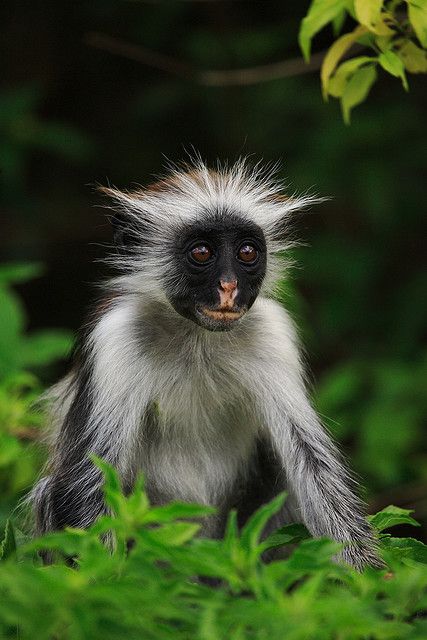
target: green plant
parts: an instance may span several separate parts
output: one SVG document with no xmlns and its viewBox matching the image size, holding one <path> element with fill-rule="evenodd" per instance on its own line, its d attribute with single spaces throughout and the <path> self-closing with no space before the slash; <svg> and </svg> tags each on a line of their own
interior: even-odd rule
<svg viewBox="0 0 427 640">
<path fill-rule="evenodd" d="M 53 330 L 40 331 L 27 335 L 25 331 L 26 315 L 20 299 L 11 288 L 12 284 L 25 281 L 40 274 L 42 270 L 38 264 L 14 264 L 0 265 L 0 460 L 0 523 L 3 523 L 6 516 L 23 491 L 29 488 L 40 468 L 43 456 L 42 451 L 31 445 L 38 437 L 45 418 L 38 401 L 42 388 L 37 376 L 26 369 L 33 369 L 38 371 L 44 366 L 66 355 L 71 345 L 70 335 L 67 331 Z"/>
<path fill-rule="evenodd" d="M 70 333 L 62 330 L 44 330 L 28 335 L 24 332 L 26 319 L 25 312 L 19 297 L 12 290 L 10 286 L 28 280 L 41 274 L 42 270 L 40 265 L 29 263 L 14 263 L 0 265 L 0 376 L 10 375 L 29 367 L 37 367 L 45 365 L 59 358 L 64 357 L 71 345 Z"/>
<path fill-rule="evenodd" d="M 322 91 L 325 99 L 331 96 L 340 99 L 344 120 L 349 123 L 352 108 L 364 101 L 377 78 L 378 67 L 395 77 L 400 78 L 404 88 L 408 91 L 407 73 L 427 73 L 427 3 L 423 0 L 313 0 L 306 16 L 301 23 L 299 42 L 305 58 L 309 60 L 312 38 L 323 28 L 331 22 L 336 36 L 350 17 L 356 24 L 352 31 L 341 36 L 332 44 L 323 61 L 321 72 Z M 343 61 L 343 57 L 347 57 L 349 50 L 357 43 L 362 54 Z"/>
<path fill-rule="evenodd" d="M 393 525 L 404 523 L 417 525 L 408 512 L 391 506 L 370 518 L 378 532 L 383 555 L 388 567 L 382 570 L 368 569 L 362 574 L 332 561 L 341 546 L 327 539 L 311 539 L 303 526 L 295 525 L 286 526 L 264 541 L 260 537 L 263 526 L 282 504 L 285 496 L 279 496 L 258 511 L 241 530 L 237 529 L 235 513 L 230 514 L 223 540 L 197 538 L 198 519 L 212 512 L 208 507 L 176 503 L 150 507 L 141 477 L 131 495 L 123 496 L 116 472 L 103 462 L 97 461 L 106 476 L 105 497 L 111 511 L 87 530 L 71 529 L 46 535 L 34 541 L 22 540 L 9 522 L 2 546 L 3 560 L 0 564 L 0 630 L 2 638 L 37 639 L 114 639 L 118 638 L 232 640 L 256 639 L 265 640 L 337 639 L 423 639 L 427 630 L 427 547 L 412 538 L 396 538 L 382 532 Z M 271 546 L 298 545 L 287 558 L 264 564 L 262 553 Z M 48 551 L 55 556 L 54 564 L 42 566 L 37 552 Z M 114 551 L 110 553 L 100 540 L 107 534 L 114 536 Z M 129 551 L 127 541 L 133 540 Z"/>
</svg>

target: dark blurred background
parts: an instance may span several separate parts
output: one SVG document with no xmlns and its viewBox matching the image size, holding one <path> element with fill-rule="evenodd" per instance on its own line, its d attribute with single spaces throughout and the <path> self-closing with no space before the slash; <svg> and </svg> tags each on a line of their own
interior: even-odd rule
<svg viewBox="0 0 427 640">
<path fill-rule="evenodd" d="M 148 182 L 165 167 L 165 159 L 180 160 L 194 147 L 209 161 L 249 155 L 255 160 L 281 160 L 281 178 L 286 178 L 292 191 L 312 189 L 333 199 L 297 221 L 297 233 L 305 244 L 293 252 L 298 265 L 283 286 L 283 300 L 299 323 L 313 377 L 314 401 L 363 481 L 372 511 L 391 503 L 415 509 L 418 520 L 427 521 L 427 352 L 425 340 L 427 313 L 426 229 L 426 132 L 427 94 L 424 76 L 410 76 L 410 93 L 404 93 L 399 81 L 383 73 L 367 101 L 353 112 L 351 126 L 344 125 L 337 102 L 322 102 L 318 69 L 305 69 L 297 43 L 298 29 L 309 3 L 257 1 L 187 1 L 99 0 L 76 2 L 3 0 L 0 10 L 1 37 L 0 144 L 1 216 L 0 257 L 2 261 L 36 261 L 45 264 L 44 274 L 14 288 L 26 304 L 29 331 L 50 327 L 79 328 L 95 289 L 93 283 L 107 276 L 107 269 L 100 261 L 110 240 L 110 227 L 93 186 L 109 182 L 121 187 Z M 229 70 L 270 64 L 295 58 L 295 73 L 272 80 L 264 69 L 253 84 L 243 84 L 245 76 L 204 75 L 205 70 Z M 65 369 L 65 363 L 35 368 L 44 385 L 53 382 Z M 327 30 L 316 39 L 315 51 L 323 51 L 334 39 Z"/>
</svg>

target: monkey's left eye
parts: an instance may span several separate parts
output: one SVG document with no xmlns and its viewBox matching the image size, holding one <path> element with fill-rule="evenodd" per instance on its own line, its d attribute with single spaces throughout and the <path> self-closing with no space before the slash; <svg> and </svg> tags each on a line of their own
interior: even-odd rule
<svg viewBox="0 0 427 640">
<path fill-rule="evenodd" d="M 191 259 L 195 262 L 199 264 L 203 264 L 209 261 L 213 254 L 213 251 L 206 245 L 202 244 L 194 247 L 189 252 Z"/>
<path fill-rule="evenodd" d="M 238 252 L 238 259 L 243 262 L 247 264 L 251 264 L 255 263 L 258 257 L 258 251 L 253 245 L 244 243 L 240 248 Z"/>
</svg>

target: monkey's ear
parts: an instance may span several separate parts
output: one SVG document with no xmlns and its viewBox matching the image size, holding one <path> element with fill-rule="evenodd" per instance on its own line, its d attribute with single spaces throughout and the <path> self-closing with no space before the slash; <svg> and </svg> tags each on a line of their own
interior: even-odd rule
<svg viewBox="0 0 427 640">
<path fill-rule="evenodd" d="M 132 233 L 129 222 L 126 218 L 126 214 L 122 212 L 116 212 L 111 218 L 110 220 L 112 227 L 114 243 L 117 247 L 122 248 L 131 246 L 135 241 L 135 233 Z"/>
<path fill-rule="evenodd" d="M 107 207 L 113 211 L 109 218 L 112 226 L 114 243 L 119 249 L 128 249 L 140 243 L 142 239 L 143 218 L 137 208 L 138 199 L 130 194 L 108 187 L 99 187 L 98 191 L 107 196 L 112 204 Z"/>
</svg>

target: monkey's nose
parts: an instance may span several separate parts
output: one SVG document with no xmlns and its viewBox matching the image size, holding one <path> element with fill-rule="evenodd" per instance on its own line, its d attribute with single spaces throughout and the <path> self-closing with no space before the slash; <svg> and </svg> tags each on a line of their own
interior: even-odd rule
<svg viewBox="0 0 427 640">
<path fill-rule="evenodd" d="M 234 292 L 237 288 L 237 280 L 235 279 L 228 281 L 220 279 L 220 286 L 223 291 L 230 294 L 230 293 Z"/>
</svg>

